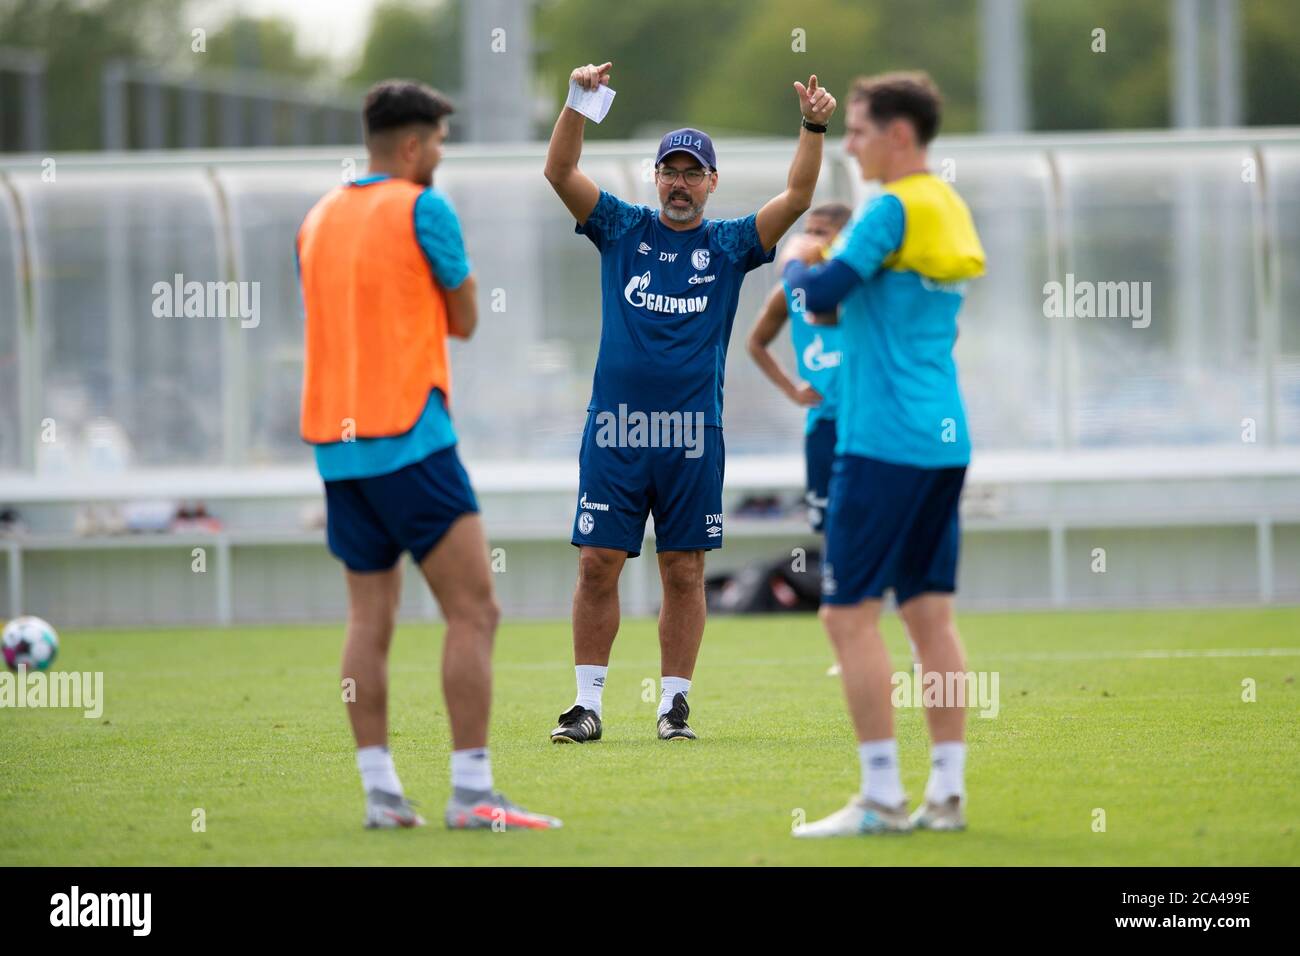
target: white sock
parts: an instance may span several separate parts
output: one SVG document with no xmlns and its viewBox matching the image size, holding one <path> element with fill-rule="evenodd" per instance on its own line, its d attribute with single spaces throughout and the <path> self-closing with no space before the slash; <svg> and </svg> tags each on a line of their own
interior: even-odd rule
<svg viewBox="0 0 1300 956">
<path fill-rule="evenodd" d="M 925 792 L 925 800 L 932 802 L 941 802 L 952 796 L 965 797 L 964 768 L 966 756 L 966 744 L 962 742 L 945 742 L 932 745 L 931 754 L 931 771 Z"/>
<path fill-rule="evenodd" d="M 657 717 L 661 717 L 671 709 L 673 697 L 678 693 L 687 694 L 691 686 L 691 679 L 679 677 L 663 676 L 661 680 L 661 696 L 658 708 Z"/>
<path fill-rule="evenodd" d="M 861 767 L 862 796 L 889 807 L 896 807 L 904 802 L 905 796 L 900 779 L 897 741 L 892 739 L 861 742 L 858 747 Z"/>
<path fill-rule="evenodd" d="M 493 779 L 488 748 L 484 747 L 453 751 L 451 755 L 451 775 L 453 788 L 468 791 L 490 791 L 493 787 Z"/>
<path fill-rule="evenodd" d="M 575 704 L 595 712 L 597 716 L 601 716 L 602 710 L 602 696 L 608 670 L 608 666 L 594 665 L 575 665 L 577 688 L 577 695 Z"/>
<path fill-rule="evenodd" d="M 376 789 L 401 796 L 403 791 L 395 771 L 394 763 L 390 752 L 386 746 L 370 746 L 357 749 L 357 764 L 362 777 L 363 788 L 366 792 Z"/>
</svg>

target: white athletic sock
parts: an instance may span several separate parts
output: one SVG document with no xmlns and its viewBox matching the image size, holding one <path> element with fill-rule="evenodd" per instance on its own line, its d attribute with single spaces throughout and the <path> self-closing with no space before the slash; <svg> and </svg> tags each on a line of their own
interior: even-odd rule
<svg viewBox="0 0 1300 956">
<path fill-rule="evenodd" d="M 357 764 L 362 777 L 363 787 L 366 792 L 376 789 L 401 796 L 403 791 L 395 770 L 394 763 L 390 752 L 386 746 L 370 746 L 357 749 Z"/>
<path fill-rule="evenodd" d="M 455 790 L 480 792 L 493 790 L 493 779 L 488 747 L 452 751 L 451 757 L 451 769 L 452 785 Z"/>
<path fill-rule="evenodd" d="M 880 740 L 861 742 L 858 747 L 861 767 L 862 796 L 889 807 L 896 807 L 903 803 L 905 796 L 900 779 L 897 742 L 893 738 Z"/>
<path fill-rule="evenodd" d="M 941 802 L 952 796 L 965 797 L 964 768 L 966 756 L 966 744 L 962 742 L 945 742 L 932 745 L 931 755 L 931 771 L 925 792 L 925 800 L 932 802 Z"/>
<path fill-rule="evenodd" d="M 686 678 L 665 676 L 661 678 L 661 698 L 658 706 L 657 717 L 661 717 L 671 709 L 673 697 L 678 693 L 687 694 L 691 686 L 691 680 Z"/>
<path fill-rule="evenodd" d="M 594 665 L 575 665 L 577 689 L 576 704 L 593 711 L 600 717 L 602 713 L 602 696 L 608 670 L 608 666 Z"/>
</svg>

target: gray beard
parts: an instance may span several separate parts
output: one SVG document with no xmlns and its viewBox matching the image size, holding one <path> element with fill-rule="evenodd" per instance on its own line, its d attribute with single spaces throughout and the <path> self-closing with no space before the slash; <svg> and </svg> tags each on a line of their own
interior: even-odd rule
<svg viewBox="0 0 1300 956">
<path fill-rule="evenodd" d="M 680 223 L 689 222 L 702 216 L 704 209 L 704 204 L 696 205 L 692 204 L 685 209 L 678 209 L 666 203 L 661 207 L 665 217 L 671 221 Z"/>
</svg>

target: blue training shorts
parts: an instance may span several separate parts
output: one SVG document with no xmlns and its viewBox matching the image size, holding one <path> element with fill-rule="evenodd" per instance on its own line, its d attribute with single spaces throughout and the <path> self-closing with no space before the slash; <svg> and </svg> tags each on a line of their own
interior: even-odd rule
<svg viewBox="0 0 1300 956">
<path fill-rule="evenodd" d="M 330 551 L 353 572 L 374 572 L 394 567 L 403 551 L 409 551 L 418 564 L 432 550 L 461 515 L 479 512 L 478 502 L 453 444 L 399 470 L 378 476 L 325 482 L 327 513 L 327 534 Z"/>
<path fill-rule="evenodd" d="M 594 414 L 589 413 L 581 444 L 579 494 L 571 541 L 576 546 L 590 546 L 626 551 L 631 558 L 640 555 L 647 516 L 653 512 L 657 551 L 713 550 L 722 547 L 723 532 L 722 495 L 725 451 L 721 427 L 706 425 L 696 437 L 694 447 L 626 447 L 600 443 Z"/>
<path fill-rule="evenodd" d="M 837 435 L 835 419 L 819 419 L 805 436 L 806 489 L 805 496 L 808 518 L 812 531 L 819 533 L 823 532 Z"/>
<path fill-rule="evenodd" d="M 834 461 L 826 526 L 826 544 L 822 570 L 824 603 L 849 606 L 867 599 L 879 599 L 892 587 L 899 606 L 925 592 L 955 593 L 960 536 L 958 508 L 966 467 L 929 469 L 889 463 L 858 455 L 839 455 Z"/>
</svg>

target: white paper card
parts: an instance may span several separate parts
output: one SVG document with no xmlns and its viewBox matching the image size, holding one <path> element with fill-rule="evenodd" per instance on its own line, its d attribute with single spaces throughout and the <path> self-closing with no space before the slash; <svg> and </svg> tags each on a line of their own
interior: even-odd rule
<svg viewBox="0 0 1300 956">
<path fill-rule="evenodd" d="M 602 84 L 593 91 L 584 90 L 577 82 L 571 80 L 566 105 L 572 108 L 594 122 L 599 123 L 606 117 L 616 93 L 609 86 Z"/>
</svg>

